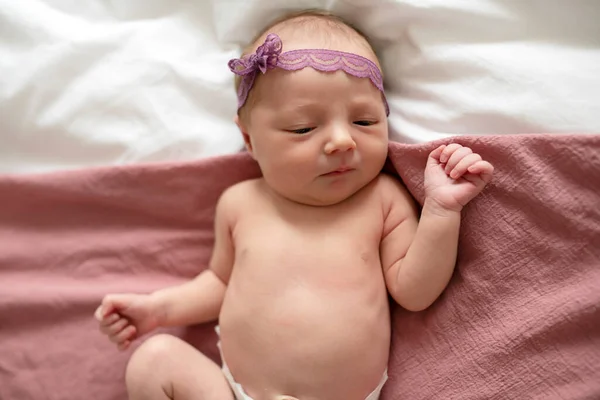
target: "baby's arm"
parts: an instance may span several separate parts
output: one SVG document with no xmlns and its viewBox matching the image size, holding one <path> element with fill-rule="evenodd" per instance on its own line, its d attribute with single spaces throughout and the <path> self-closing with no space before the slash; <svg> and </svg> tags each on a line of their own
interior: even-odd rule
<svg viewBox="0 0 600 400">
<path fill-rule="evenodd" d="M 393 298 L 403 307 L 412 311 L 420 311 L 426 309 L 436 300 L 446 287 L 452 275 L 456 261 L 462 207 L 480 192 L 491 178 L 493 167 L 468 148 L 453 144 L 448 146 L 441 146 L 432 152 L 429 158 L 425 175 L 425 191 L 426 195 L 419 222 L 413 200 L 402 185 L 390 177 L 384 177 L 381 185 L 385 215 L 384 232 L 380 251 L 387 286 Z"/>
<path fill-rule="evenodd" d="M 234 260 L 234 250 L 231 235 L 231 226 L 234 219 L 232 203 L 234 199 L 229 189 L 223 194 L 218 202 L 215 219 L 215 242 L 209 268 L 190 281 L 180 285 L 159 290 L 151 294 L 110 294 L 105 296 L 94 314 L 99 323 L 101 331 L 122 350 L 128 348 L 133 340 L 150 332 L 160 326 L 181 326 L 206 322 L 214 320 L 218 317 Z"/>
<path fill-rule="evenodd" d="M 158 313 L 159 326 L 179 326 L 203 323 L 217 319 L 219 314 L 234 261 L 234 249 L 231 236 L 232 216 L 232 200 L 230 191 L 226 191 L 221 197 L 217 205 L 215 219 L 215 242 L 209 268 L 201 273 L 194 279 L 181 285 L 167 288 L 152 293 L 151 297 Z"/>
<path fill-rule="evenodd" d="M 456 259 L 460 213 L 449 213 L 443 216 L 431 210 L 430 204 L 426 201 L 419 222 L 413 200 L 402 185 L 392 178 L 386 177 L 386 181 L 382 188 L 385 192 L 387 211 L 384 228 L 384 235 L 381 245 L 381 259 L 389 292 L 398 304 L 411 311 L 421 311 L 430 306 L 444 290 L 453 272 Z"/>
</svg>

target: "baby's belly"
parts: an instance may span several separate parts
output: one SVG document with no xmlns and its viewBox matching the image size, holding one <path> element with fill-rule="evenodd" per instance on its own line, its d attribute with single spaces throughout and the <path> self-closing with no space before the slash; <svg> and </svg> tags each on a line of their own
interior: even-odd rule
<svg viewBox="0 0 600 400">
<path fill-rule="evenodd" d="M 368 264 L 309 267 L 304 271 L 288 270 L 283 266 L 254 268 L 250 265 L 239 265 L 230 282 L 220 317 L 222 347 L 224 356 L 234 377 L 255 400 L 271 399 L 278 395 L 290 395 L 303 400 L 314 399 L 324 400 L 333 399 L 362 400 L 378 385 L 387 365 L 390 341 L 390 327 L 387 294 L 379 262 L 372 262 Z"/>
</svg>

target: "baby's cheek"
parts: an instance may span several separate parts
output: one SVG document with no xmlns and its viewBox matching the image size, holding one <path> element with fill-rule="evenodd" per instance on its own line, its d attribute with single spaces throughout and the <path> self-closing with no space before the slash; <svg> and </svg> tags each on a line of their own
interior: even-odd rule
<svg viewBox="0 0 600 400">
<path fill-rule="evenodd" d="M 267 183 L 276 184 L 285 178 L 285 175 L 288 173 L 286 164 L 281 160 L 273 158 L 270 158 L 259 163 L 264 177 L 267 181 Z"/>
<path fill-rule="evenodd" d="M 260 143 L 260 147 L 257 151 L 258 160 L 264 175 L 267 179 L 280 181 L 280 185 L 290 184 L 295 182 L 300 183 L 306 175 L 309 175 L 311 171 L 315 169 L 316 162 L 314 157 L 318 157 L 319 152 L 311 141 L 290 141 L 288 137 L 282 137 L 280 138 L 273 138 L 269 141 Z"/>
<path fill-rule="evenodd" d="M 308 178 L 307 165 L 305 164 L 294 162 L 294 160 L 289 158 L 281 158 L 271 162 L 268 167 L 268 171 L 264 171 L 265 178 L 269 184 L 274 187 L 286 192 L 294 192 L 302 186 Z"/>
<path fill-rule="evenodd" d="M 279 162 L 272 165 L 270 173 L 273 178 L 277 180 L 280 186 L 288 186 L 293 185 L 298 182 L 300 177 L 302 173 L 303 168 L 297 164 L 287 161 L 284 159 Z"/>
</svg>

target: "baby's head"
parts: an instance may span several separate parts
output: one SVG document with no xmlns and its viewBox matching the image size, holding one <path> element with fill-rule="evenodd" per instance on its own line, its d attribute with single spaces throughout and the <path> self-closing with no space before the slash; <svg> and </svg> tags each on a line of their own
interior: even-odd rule
<svg viewBox="0 0 600 400">
<path fill-rule="evenodd" d="M 281 19 L 264 30 L 244 52 L 243 58 L 230 62 L 230 66 L 237 74 L 246 74 L 235 80 L 239 96 L 239 107 L 236 122 L 243 134 L 247 149 L 258 163 L 268 186 L 277 194 L 300 203 L 312 205 L 332 205 L 347 199 L 374 179 L 380 172 L 386 159 L 388 138 L 387 117 L 387 104 L 383 95 L 382 78 L 378 61 L 373 50 L 364 36 L 339 18 L 320 12 L 304 12 Z"/>
</svg>

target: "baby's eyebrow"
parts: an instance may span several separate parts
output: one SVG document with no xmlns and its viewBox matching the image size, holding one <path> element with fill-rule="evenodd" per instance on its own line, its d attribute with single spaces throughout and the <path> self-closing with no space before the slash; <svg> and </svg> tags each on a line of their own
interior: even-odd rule
<svg viewBox="0 0 600 400">
<path fill-rule="evenodd" d="M 371 98 L 367 99 L 357 99 L 357 100 L 350 103 L 352 107 L 356 108 L 357 109 L 365 109 L 369 111 L 374 110 L 375 108 L 379 103 L 378 101 Z"/>
<path fill-rule="evenodd" d="M 322 104 L 312 103 L 300 103 L 282 106 L 279 110 L 280 113 L 287 115 L 308 114 L 312 114 L 317 113 L 322 111 Z"/>
<path fill-rule="evenodd" d="M 320 102 L 299 102 L 295 103 L 293 102 L 286 104 L 282 105 L 279 111 L 286 113 L 303 113 L 318 112 L 323 110 L 323 104 Z M 370 97 L 361 96 L 354 99 L 349 99 L 347 104 L 353 108 L 362 108 L 371 109 L 378 104 L 374 99 Z"/>
</svg>

